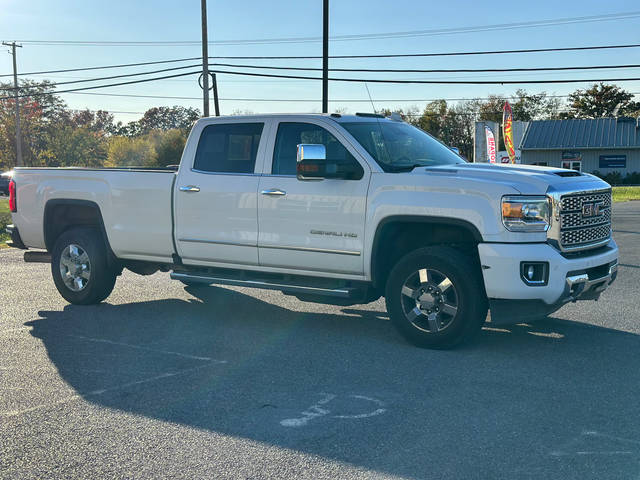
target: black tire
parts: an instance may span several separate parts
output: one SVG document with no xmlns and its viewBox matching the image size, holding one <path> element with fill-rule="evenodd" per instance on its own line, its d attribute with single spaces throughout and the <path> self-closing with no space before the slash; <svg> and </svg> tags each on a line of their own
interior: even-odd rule
<svg viewBox="0 0 640 480">
<path fill-rule="evenodd" d="M 386 287 L 386 303 L 388 312 L 394 325 L 405 338 L 415 345 L 423 348 L 446 349 L 471 340 L 480 330 L 486 319 L 488 304 L 479 266 L 468 256 L 453 248 L 441 246 L 433 246 L 418 249 L 402 257 L 391 270 Z M 430 281 L 422 282 L 427 276 Z M 444 285 L 442 292 L 439 285 Z"/>
<path fill-rule="evenodd" d="M 98 304 L 108 297 L 113 290 L 118 272 L 109 266 L 106 247 L 101 234 L 96 229 L 78 227 L 65 231 L 58 239 L 53 247 L 51 265 L 53 280 L 59 292 L 68 302 L 78 305 Z M 62 269 L 70 270 L 61 260 L 64 253 L 66 261 L 72 245 L 77 247 L 75 251 L 86 255 L 89 261 L 89 272 L 88 279 L 80 279 L 84 283 L 78 291 L 74 291 L 65 281 L 70 282 L 69 276 L 63 274 Z M 78 285 L 73 285 L 78 289 Z"/>
</svg>

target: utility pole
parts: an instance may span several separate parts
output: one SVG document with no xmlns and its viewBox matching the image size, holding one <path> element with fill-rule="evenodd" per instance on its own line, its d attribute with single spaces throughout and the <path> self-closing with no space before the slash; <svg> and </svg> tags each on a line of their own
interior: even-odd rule
<svg viewBox="0 0 640 480">
<path fill-rule="evenodd" d="M 201 9 L 202 31 L 202 64 L 203 72 L 202 76 L 203 98 L 203 117 L 209 117 L 209 80 L 208 57 L 208 44 L 207 21 L 207 9 L 206 0 L 201 0 Z"/>
<path fill-rule="evenodd" d="M 21 138 L 20 115 L 19 91 L 18 86 L 17 74 L 16 51 L 16 47 L 23 47 L 15 42 L 5 42 L 1 43 L 12 48 L 13 66 L 14 89 L 15 95 L 15 113 L 16 135 L 16 166 L 22 166 L 22 153 Z"/>
<path fill-rule="evenodd" d="M 328 60 L 329 38 L 329 0 L 323 0 L 323 50 L 322 83 L 322 113 L 328 113 Z"/>
<path fill-rule="evenodd" d="M 213 73 L 212 76 L 214 102 L 214 106 L 215 116 L 220 116 L 219 103 L 218 95 L 218 91 L 216 75 L 217 74 Z"/>
</svg>

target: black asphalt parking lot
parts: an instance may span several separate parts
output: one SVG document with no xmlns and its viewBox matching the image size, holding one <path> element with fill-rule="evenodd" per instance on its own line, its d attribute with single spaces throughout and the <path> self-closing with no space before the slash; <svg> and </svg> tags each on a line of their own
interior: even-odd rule
<svg viewBox="0 0 640 480">
<path fill-rule="evenodd" d="M 618 281 L 598 301 L 567 305 L 547 320 L 530 325 L 484 329 L 475 344 L 452 351 L 428 351 L 410 346 L 392 329 L 382 301 L 365 306 L 339 307 L 303 303 L 277 292 L 234 288 L 188 288 L 160 273 L 147 278 L 126 272 L 105 304 L 86 307 L 70 306 L 56 293 L 47 264 L 25 264 L 19 251 L 0 250 L 0 478 L 150 478 L 395 478 L 518 479 L 523 478 L 638 479 L 640 470 L 640 201 L 614 205 L 614 229 L 621 251 Z"/>
</svg>

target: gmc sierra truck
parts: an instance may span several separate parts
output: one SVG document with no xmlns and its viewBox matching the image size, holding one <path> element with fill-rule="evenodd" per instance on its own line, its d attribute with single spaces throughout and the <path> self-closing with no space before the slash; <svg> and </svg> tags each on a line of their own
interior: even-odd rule
<svg viewBox="0 0 640 480">
<path fill-rule="evenodd" d="M 13 225 L 9 227 L 14 247 L 44 249 L 50 253 L 52 278 L 61 295 L 72 304 L 95 304 L 107 298 L 124 267 L 142 275 L 171 270 L 171 278 L 187 284 L 220 284 L 281 290 L 304 301 L 343 305 L 368 303 L 384 296 L 391 321 L 408 340 L 421 347 L 448 348 L 472 338 L 485 322 L 489 308 L 492 323 L 516 323 L 546 316 L 572 300 L 595 300 L 616 278 L 618 249 L 611 233 L 611 186 L 596 177 L 576 171 L 533 166 L 468 163 L 430 135 L 398 119 L 369 114 L 333 115 L 267 115 L 200 119 L 192 129 L 177 169 L 16 168 L 9 188 Z"/>
</svg>

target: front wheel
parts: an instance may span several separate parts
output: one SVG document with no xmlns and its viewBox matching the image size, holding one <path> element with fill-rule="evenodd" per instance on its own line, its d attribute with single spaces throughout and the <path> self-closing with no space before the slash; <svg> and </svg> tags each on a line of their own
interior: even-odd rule
<svg viewBox="0 0 640 480">
<path fill-rule="evenodd" d="M 52 253 L 51 269 L 54 282 L 60 294 L 72 304 L 85 305 L 98 303 L 107 298 L 114 288 L 117 273 L 108 263 L 106 246 L 99 232 L 91 228 L 73 228 L 63 233 L 55 243 Z"/>
<path fill-rule="evenodd" d="M 386 287 L 386 304 L 391 320 L 402 335 L 415 345 L 426 348 L 446 349 L 471 339 L 481 328 L 486 318 L 488 308 L 479 267 L 466 255 L 459 251 L 449 247 L 433 246 L 416 250 L 401 258 L 391 270 Z"/>
</svg>

